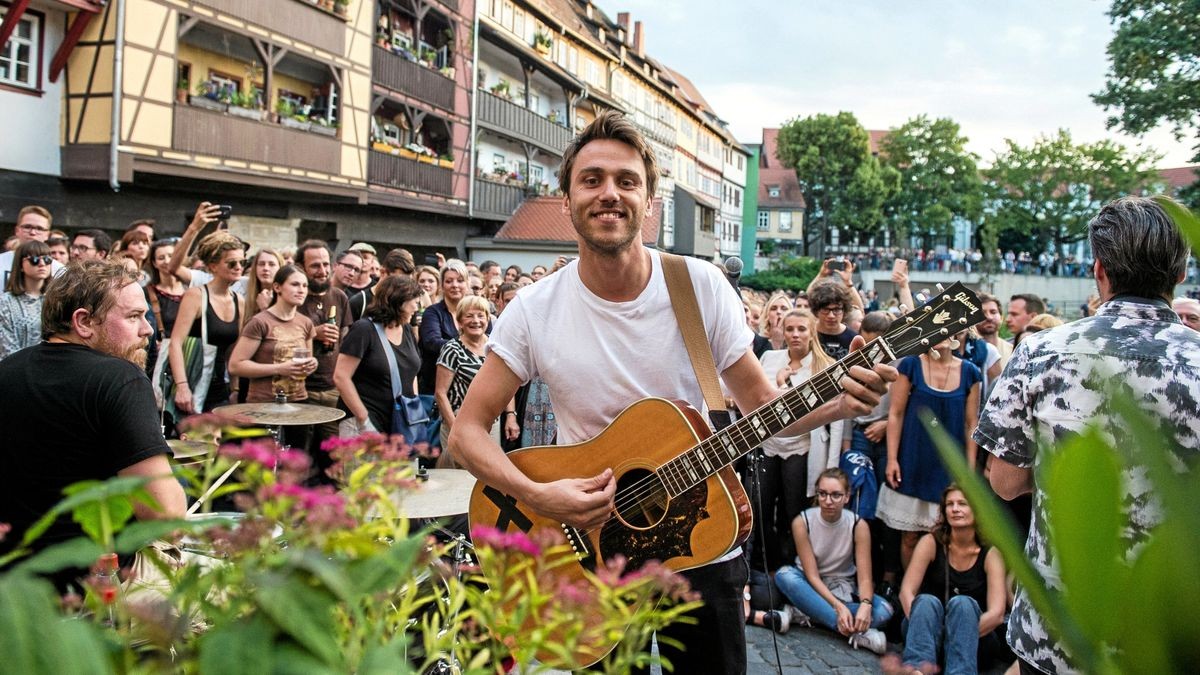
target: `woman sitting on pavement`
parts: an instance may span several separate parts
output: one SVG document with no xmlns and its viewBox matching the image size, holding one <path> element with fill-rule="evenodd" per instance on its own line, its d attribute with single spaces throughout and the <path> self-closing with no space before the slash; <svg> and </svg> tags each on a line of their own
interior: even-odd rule
<svg viewBox="0 0 1200 675">
<path fill-rule="evenodd" d="M 849 481 L 842 469 L 833 468 L 822 471 L 817 482 L 817 505 L 803 512 L 792 524 L 797 564 L 781 567 L 776 574 L 775 581 L 780 590 L 799 611 L 821 625 L 849 637 L 850 644 L 882 655 L 886 649 L 886 637 L 878 628 L 889 621 L 894 610 L 885 599 L 875 594 L 871 564 L 871 543 L 869 525 L 845 507 L 849 498 Z"/>
<path fill-rule="evenodd" d="M 919 540 L 902 582 L 899 599 L 907 618 L 905 622 L 906 642 L 902 663 L 915 674 L 935 665 L 944 648 L 944 672 L 948 675 L 978 672 L 979 654 L 996 659 L 1005 657 L 1003 628 L 1006 606 L 1005 567 L 999 551 L 983 543 L 976 529 L 973 511 L 964 494 L 956 485 L 952 484 L 944 490 L 939 508 L 939 521 L 935 530 Z"/>
</svg>

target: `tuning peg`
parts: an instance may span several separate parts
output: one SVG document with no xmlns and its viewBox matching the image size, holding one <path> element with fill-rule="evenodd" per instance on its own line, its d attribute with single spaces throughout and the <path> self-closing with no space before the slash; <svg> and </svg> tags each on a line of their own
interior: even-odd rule
<svg viewBox="0 0 1200 675">
<path fill-rule="evenodd" d="M 938 361 L 941 357 L 941 353 L 936 349 L 934 349 L 929 352 L 930 359 L 931 358 Z"/>
<path fill-rule="evenodd" d="M 943 292 L 945 291 L 945 287 L 940 283 L 936 283 L 935 285 L 939 292 Z"/>
<path fill-rule="evenodd" d="M 954 350 L 958 349 L 962 344 L 955 338 L 951 338 L 949 342 L 950 348 Z"/>
</svg>

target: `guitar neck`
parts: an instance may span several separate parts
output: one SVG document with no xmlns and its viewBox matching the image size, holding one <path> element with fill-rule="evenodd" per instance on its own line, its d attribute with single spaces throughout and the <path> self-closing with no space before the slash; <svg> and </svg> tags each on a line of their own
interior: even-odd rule
<svg viewBox="0 0 1200 675">
<path fill-rule="evenodd" d="M 876 338 L 861 349 L 848 355 L 798 386 L 787 390 L 779 397 L 759 407 L 687 451 L 660 466 L 657 472 L 671 497 L 676 497 L 734 462 L 768 439 L 778 434 L 798 420 L 834 398 L 843 391 L 840 381 L 852 366 L 861 366 L 869 369 L 880 363 L 889 362 L 896 358 L 882 338 Z"/>
</svg>

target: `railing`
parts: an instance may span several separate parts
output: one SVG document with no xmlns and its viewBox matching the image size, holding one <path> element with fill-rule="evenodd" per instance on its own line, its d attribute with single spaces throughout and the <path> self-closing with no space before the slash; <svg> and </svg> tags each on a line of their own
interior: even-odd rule
<svg viewBox="0 0 1200 675">
<path fill-rule="evenodd" d="M 272 124 L 231 116 L 226 114 L 179 104 L 175 106 L 172 148 L 178 151 L 278 166 L 338 174 L 341 166 L 341 143 L 339 139 L 282 127 Z"/>
<path fill-rule="evenodd" d="M 531 143 L 561 156 L 573 135 L 568 129 L 519 105 L 486 91 L 480 90 L 478 100 L 479 109 L 478 113 L 479 123 L 489 129 L 519 140 Z"/>
<path fill-rule="evenodd" d="M 195 0 L 196 4 L 210 7 L 230 16 L 250 22 L 307 44 L 319 47 L 334 54 L 343 55 L 347 30 L 347 22 L 314 7 L 308 8 L 298 6 L 298 0 Z"/>
<path fill-rule="evenodd" d="M 368 169 L 368 182 L 391 187 L 414 190 L 449 197 L 453 197 L 453 170 L 435 165 L 371 150 L 369 154 Z"/>
<path fill-rule="evenodd" d="M 484 179 L 476 179 L 474 193 L 474 209 L 478 214 L 507 220 L 517 209 L 527 196 L 524 186 L 505 185 Z"/>
<path fill-rule="evenodd" d="M 455 82 L 432 69 L 421 66 L 382 48 L 375 46 L 374 51 L 373 81 L 387 88 L 407 94 L 447 110 L 454 110 Z"/>
<path fill-rule="evenodd" d="M 643 116 L 639 115 L 635 117 L 635 124 L 650 137 L 663 143 L 673 146 L 676 140 L 676 132 L 674 128 L 661 120 L 657 119 L 643 119 Z"/>
</svg>

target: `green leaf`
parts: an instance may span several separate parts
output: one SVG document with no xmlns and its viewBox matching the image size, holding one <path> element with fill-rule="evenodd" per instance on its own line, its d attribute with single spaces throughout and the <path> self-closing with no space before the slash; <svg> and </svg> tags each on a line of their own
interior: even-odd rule
<svg viewBox="0 0 1200 675">
<path fill-rule="evenodd" d="M 1200 219 L 1188 209 L 1177 202 L 1162 196 L 1158 196 L 1153 198 L 1168 214 L 1190 243 L 1195 256 L 1200 256 Z"/>
<path fill-rule="evenodd" d="M 344 675 L 341 671 L 324 663 L 309 652 L 303 650 L 299 645 L 285 643 L 276 647 L 274 675 Z"/>
<path fill-rule="evenodd" d="M 370 648 L 364 656 L 357 671 L 361 675 L 402 675 L 415 672 L 413 666 L 404 658 L 403 649 L 404 644 L 402 640 L 396 643 Z"/>
<path fill-rule="evenodd" d="M 324 663 L 333 666 L 339 663 L 340 650 L 336 638 L 333 597 L 329 593 L 311 586 L 296 578 L 281 579 L 263 575 L 260 579 L 261 584 L 254 594 L 255 601 L 263 611 L 281 630 L 294 638 L 298 644 L 309 650 Z"/>
<path fill-rule="evenodd" d="M 1169 673 L 1195 672 L 1195 664 L 1200 663 L 1200 642 L 1197 632 L 1200 621 L 1200 585 L 1194 582 L 1200 578 L 1200 557 L 1196 557 L 1197 532 L 1186 530 L 1173 522 L 1166 522 L 1155 530 L 1150 540 L 1141 550 L 1126 588 L 1129 592 L 1115 594 L 1122 600 L 1119 612 L 1120 631 L 1114 645 L 1118 650 L 1115 657 L 1124 672 Z"/>
<path fill-rule="evenodd" d="M 1121 466 L 1116 453 L 1097 429 L 1091 427 L 1082 434 L 1067 439 L 1045 459 L 1037 483 L 1042 488 L 1051 541 L 1065 591 L 1065 603 L 1093 644 L 1111 641 L 1117 626 L 1118 594 L 1095 590 L 1124 588 L 1129 571 L 1122 559 L 1123 547 L 1120 540 L 1123 517 L 1122 509 Z"/>
<path fill-rule="evenodd" d="M 394 542 L 385 555 L 370 556 L 353 562 L 347 568 L 346 572 L 355 587 L 355 592 L 361 595 L 371 595 L 377 592 L 396 587 L 404 579 L 411 578 L 415 563 L 425 546 L 425 532 L 423 531 L 398 541 Z"/>
<path fill-rule="evenodd" d="M 202 636 L 199 641 L 199 666 L 201 675 L 258 675 L 272 672 L 274 652 L 272 645 L 274 634 L 271 624 L 259 615 L 247 620 L 216 627 Z"/>
<path fill-rule="evenodd" d="M 22 546 L 27 546 L 43 533 L 60 515 L 73 511 L 83 505 L 104 501 L 112 497 L 121 496 L 131 498 L 140 492 L 144 492 L 144 486 L 149 482 L 149 478 L 137 476 L 127 476 L 123 477 L 115 477 L 103 482 L 91 480 L 73 484 L 64 489 L 65 498 L 44 515 L 27 530 L 22 541 Z"/>
<path fill-rule="evenodd" d="M 27 675 L 60 675 L 64 673 L 112 673 L 113 668 L 107 657 L 107 650 L 94 625 L 87 622 L 64 619 L 58 611 L 58 597 L 50 583 L 15 571 L 0 578 L 0 654 L 5 672 Z"/>
<path fill-rule="evenodd" d="M 77 537 L 72 539 L 50 546 L 18 564 L 16 568 L 22 571 L 37 574 L 49 574 L 73 567 L 84 568 L 90 568 L 105 551 L 99 544 L 85 537 Z"/>
</svg>

